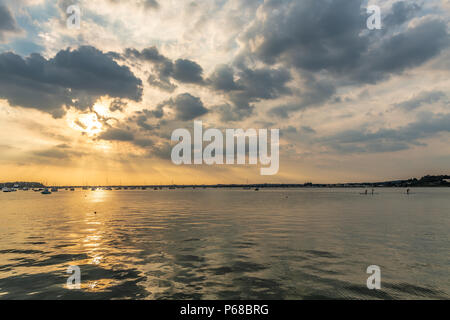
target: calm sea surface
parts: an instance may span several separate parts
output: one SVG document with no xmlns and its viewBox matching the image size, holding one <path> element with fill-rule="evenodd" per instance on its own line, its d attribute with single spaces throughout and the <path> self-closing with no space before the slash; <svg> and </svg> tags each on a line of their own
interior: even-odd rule
<svg viewBox="0 0 450 320">
<path fill-rule="evenodd" d="M 405 195 L 403 189 L 377 189 L 375 195 L 360 195 L 361 189 L 247 190 L 205 189 L 126 191 L 62 191 L 45 196 L 31 191 L 0 194 L 0 299 L 239 299 L 450 299 L 449 233 L 450 229 L 450 189 L 412 189 L 413 194 Z M 70 264 L 81 268 L 81 290 L 69 290 L 65 284 L 69 275 L 65 272 Z M 368 290 L 366 268 L 377 264 L 381 269 L 381 290 Z"/>
</svg>

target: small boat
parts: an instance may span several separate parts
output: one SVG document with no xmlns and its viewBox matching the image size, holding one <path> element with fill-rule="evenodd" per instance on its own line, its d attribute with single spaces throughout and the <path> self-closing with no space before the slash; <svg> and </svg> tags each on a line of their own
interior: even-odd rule
<svg viewBox="0 0 450 320">
<path fill-rule="evenodd" d="M 70 188 L 70 191 L 75 191 L 75 188 Z"/>
<path fill-rule="evenodd" d="M 51 192 L 58 192 L 58 189 L 57 188 L 53 188 L 52 187 Z"/>
<path fill-rule="evenodd" d="M 255 188 L 255 191 L 259 191 L 259 188 Z"/>
<path fill-rule="evenodd" d="M 2 192 L 11 192 L 11 189 L 7 188 L 8 187 L 4 187 L 3 189 L 2 187 Z"/>
<path fill-rule="evenodd" d="M 26 187 L 24 187 L 23 186 L 22 191 L 27 191 L 30 189 Z"/>
<path fill-rule="evenodd" d="M 45 190 L 40 193 L 44 195 L 52 194 L 52 192 L 47 189 L 45 189 Z"/>
<path fill-rule="evenodd" d="M 155 186 L 153 190 L 158 190 L 157 186 L 156 188 Z"/>
</svg>

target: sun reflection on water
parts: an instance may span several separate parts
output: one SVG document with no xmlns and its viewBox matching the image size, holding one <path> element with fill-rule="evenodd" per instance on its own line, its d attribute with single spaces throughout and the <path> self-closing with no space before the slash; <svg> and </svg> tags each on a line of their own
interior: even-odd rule
<svg viewBox="0 0 450 320">
<path fill-rule="evenodd" d="M 96 203 L 104 202 L 108 197 L 110 193 L 106 192 L 108 191 L 97 189 L 99 190 L 91 191 L 87 194 L 87 199 L 89 202 Z"/>
</svg>

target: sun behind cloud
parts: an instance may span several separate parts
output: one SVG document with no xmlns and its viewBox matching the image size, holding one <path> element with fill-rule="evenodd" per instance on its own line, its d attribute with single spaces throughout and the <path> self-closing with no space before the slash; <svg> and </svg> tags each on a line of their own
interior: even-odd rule
<svg viewBox="0 0 450 320">
<path fill-rule="evenodd" d="M 92 112 L 93 113 L 86 113 L 79 115 L 75 118 L 69 119 L 69 126 L 74 129 L 82 132 L 86 134 L 90 137 L 94 137 L 95 136 L 103 131 L 103 125 L 99 120 L 97 114 Z"/>
</svg>

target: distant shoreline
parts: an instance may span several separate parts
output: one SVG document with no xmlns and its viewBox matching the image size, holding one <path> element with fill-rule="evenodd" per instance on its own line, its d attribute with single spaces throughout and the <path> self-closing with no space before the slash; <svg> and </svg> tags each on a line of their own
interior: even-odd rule
<svg viewBox="0 0 450 320">
<path fill-rule="evenodd" d="M 11 189 L 15 184 L 20 188 L 43 188 L 47 187 L 64 188 L 139 188 L 175 188 L 179 189 L 184 188 L 403 188 L 426 187 L 450 187 L 450 175 L 432 176 L 427 175 L 419 179 L 414 178 L 406 180 L 400 180 L 380 182 L 348 183 L 320 184 L 315 184 L 310 182 L 301 184 L 276 184 L 268 183 L 246 184 L 186 184 L 179 185 L 175 184 L 167 185 L 81 185 L 77 186 L 73 185 L 55 186 L 46 186 L 40 183 L 34 182 L 14 182 L 0 183 L 0 188 L 6 187 Z"/>
</svg>

